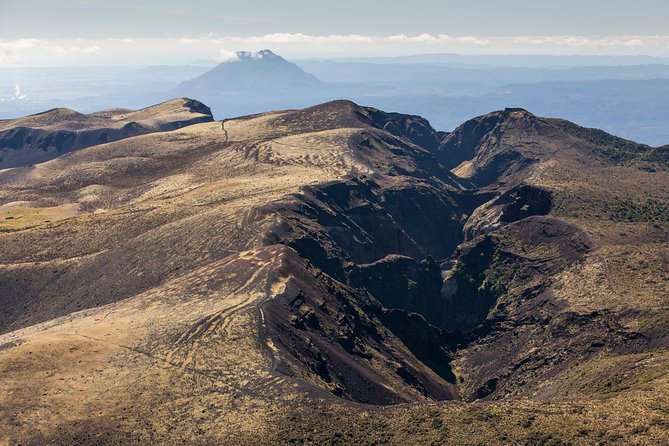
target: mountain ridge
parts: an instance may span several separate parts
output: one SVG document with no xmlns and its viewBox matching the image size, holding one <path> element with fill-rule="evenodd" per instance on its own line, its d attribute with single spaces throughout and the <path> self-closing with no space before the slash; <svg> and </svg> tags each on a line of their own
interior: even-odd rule
<svg viewBox="0 0 669 446">
<path fill-rule="evenodd" d="M 638 147 L 559 120 L 538 117 L 520 109 L 507 109 L 472 119 L 446 135 L 418 116 L 390 113 L 341 100 L 306 108 L 202 123 L 81 149 L 41 164 L 0 171 L 0 285 L 3 290 L 0 318 L 0 370 L 7 379 L 0 383 L 0 431 L 23 443 L 215 442 L 262 443 L 378 441 L 461 443 L 465 437 L 488 444 L 559 442 L 578 444 L 621 443 L 630 436 L 643 445 L 664 438 L 669 336 L 665 322 L 669 272 L 665 263 L 669 216 L 667 166 L 645 156 L 615 158 L 610 147 L 632 153 Z"/>
<path fill-rule="evenodd" d="M 180 98 L 135 111 L 124 109 L 106 110 L 85 115 L 69 109 L 59 108 L 17 119 L 0 121 L 0 168 L 16 167 L 46 161 L 68 152 L 104 143 L 149 133 L 172 130 L 189 125 L 213 120 L 210 109 L 200 102 L 185 98 Z"/>
</svg>

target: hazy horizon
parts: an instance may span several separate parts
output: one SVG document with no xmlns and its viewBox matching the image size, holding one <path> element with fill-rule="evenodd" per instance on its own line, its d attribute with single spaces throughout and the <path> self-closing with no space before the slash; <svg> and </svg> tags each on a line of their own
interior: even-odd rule
<svg viewBox="0 0 669 446">
<path fill-rule="evenodd" d="M 586 3 L 570 0 L 554 4 L 517 0 L 504 3 L 486 0 L 471 4 L 450 1 L 437 4 L 424 0 L 415 0 L 409 7 L 401 1 L 369 2 L 340 1 L 335 7 L 299 0 L 279 4 L 253 0 L 231 6 L 208 0 L 196 0 L 184 5 L 176 1 L 146 0 L 142 2 L 71 0 L 52 2 L 36 0 L 5 0 L 0 5 L 0 67 L 41 66 L 79 66 L 185 64 L 200 60 L 222 60 L 233 51 L 271 49 L 291 59 L 406 56 L 416 54 L 449 53 L 468 55 L 587 55 L 669 57 L 669 40 L 664 19 L 669 15 L 669 3 L 653 0 L 644 0 L 635 2 L 594 0 Z"/>
<path fill-rule="evenodd" d="M 450 130 L 473 116 L 509 106 L 522 107 L 540 115 L 564 118 L 652 145 L 669 143 L 666 127 L 669 98 L 669 36 L 663 19 L 669 16 L 669 2 L 642 0 L 632 3 L 620 0 L 564 1 L 557 4 L 525 0 L 465 2 L 415 0 L 410 4 L 397 0 L 362 2 L 342 0 L 336 6 L 302 0 L 271 2 L 252 0 L 240 3 L 195 0 L 184 4 L 175 0 L 64 0 L 57 2 L 38 0 L 0 0 L 0 120 L 63 107 L 87 113 L 109 108 L 141 108 L 175 97 L 177 86 L 199 76 L 218 63 L 236 59 L 236 52 L 269 49 L 323 81 L 317 88 L 292 87 L 285 91 L 275 88 L 276 83 L 297 81 L 279 76 L 264 84 L 265 68 L 253 84 L 254 70 L 236 79 L 226 77 L 191 95 L 211 107 L 217 119 L 276 109 L 303 107 L 333 99 L 349 99 L 364 105 L 424 116 L 441 130 Z M 224 89 L 230 95 L 218 97 Z"/>
</svg>

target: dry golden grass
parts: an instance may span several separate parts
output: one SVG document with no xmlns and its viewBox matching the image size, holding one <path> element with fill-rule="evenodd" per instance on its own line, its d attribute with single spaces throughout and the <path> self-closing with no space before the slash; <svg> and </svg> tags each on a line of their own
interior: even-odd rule
<svg viewBox="0 0 669 446">
<path fill-rule="evenodd" d="M 285 246 L 264 246 L 260 237 L 282 223 L 271 216 L 249 218 L 259 209 L 279 203 L 308 186 L 346 178 L 353 172 L 372 174 L 376 169 L 351 152 L 348 142 L 360 128 L 314 129 L 304 131 L 275 123 L 290 112 L 276 113 L 196 125 L 170 132 L 147 135 L 92 147 L 31 167 L 0 171 L 0 273 L 5 277 L 29 277 L 31 281 L 4 284 L 29 296 L 68 296 L 63 302 L 40 301 L 30 310 L 59 316 L 0 335 L 0 444 L 444 444 L 448 445 L 541 444 L 664 444 L 669 442 L 669 358 L 664 350 L 619 354 L 607 352 L 543 381 L 532 400 L 526 397 L 486 403 L 448 402 L 377 407 L 343 401 L 302 380 L 281 375 L 274 370 L 282 346 L 265 335 L 262 303 L 284 292 L 295 278 L 276 273 L 287 253 Z M 554 213 L 588 230 L 599 248 L 552 279 L 551 287 L 568 312 L 584 313 L 605 310 L 655 311 L 666 307 L 669 294 L 669 259 L 666 228 L 638 222 L 615 223 L 609 220 L 605 205 L 623 193 L 632 198 L 669 193 L 665 175 L 619 167 L 583 168 L 574 152 L 550 146 L 530 149 L 533 155 L 560 154 L 534 165 L 528 182 L 554 191 L 559 200 Z M 669 320 L 660 314 L 627 317 L 619 323 L 629 329 L 669 327 Z M 394 371 L 398 364 L 371 349 L 371 362 Z M 491 220 L 495 213 L 484 205 L 473 214 L 477 220 Z M 470 176 L 476 167 L 468 161 L 454 171 L 462 177 Z M 397 374 L 387 375 L 387 388 L 404 386 Z M 391 345 L 398 357 L 412 355 L 405 345 Z M 85 298 L 92 308 L 77 311 L 76 300 Z M 122 110 L 103 119 L 130 119 Z M 388 185 L 401 187 L 403 179 L 388 177 Z M 532 353 L 530 343 L 517 357 Z M 415 400 L 426 397 L 416 390 Z"/>
<path fill-rule="evenodd" d="M 58 206 L 41 208 L 36 208 L 17 206 L 0 206 L 0 231 L 20 230 L 36 226 L 43 224 L 62 220 L 73 217 L 79 213 L 77 204 L 72 203 Z"/>
</svg>

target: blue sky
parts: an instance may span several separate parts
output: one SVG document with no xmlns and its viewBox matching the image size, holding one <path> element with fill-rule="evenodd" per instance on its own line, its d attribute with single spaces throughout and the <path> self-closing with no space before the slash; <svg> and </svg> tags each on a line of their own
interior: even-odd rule
<svg viewBox="0 0 669 446">
<path fill-rule="evenodd" d="M 669 56 L 669 0 L 563 0 L 559 1 L 525 0 L 480 0 L 476 1 L 402 0 L 365 1 L 343 0 L 325 2 L 301 0 L 268 1 L 248 0 L 227 1 L 123 0 L 0 0 L 0 66 L 55 64 L 104 64 L 145 61 L 153 63 L 183 62 L 203 58 L 224 58 L 230 51 L 269 48 L 293 58 L 386 55 L 449 52 L 469 54 L 645 54 Z"/>
</svg>

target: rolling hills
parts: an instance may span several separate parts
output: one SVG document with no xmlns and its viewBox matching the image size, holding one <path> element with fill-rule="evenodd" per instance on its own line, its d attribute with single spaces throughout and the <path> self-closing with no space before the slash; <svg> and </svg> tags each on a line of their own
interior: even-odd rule
<svg viewBox="0 0 669 446">
<path fill-rule="evenodd" d="M 198 105 L 196 123 L 82 147 L 41 163 L 0 170 L 0 439 L 11 443 L 32 444 L 208 444 L 657 444 L 669 440 L 669 334 L 667 298 L 669 291 L 669 187 L 665 149 L 638 144 L 562 120 L 541 118 L 519 108 L 505 109 L 469 120 L 450 133 L 438 132 L 422 117 L 385 112 L 343 100 L 304 109 L 278 111 L 214 122 Z M 100 125 L 69 113 L 53 132 L 77 124 L 83 133 Z M 13 149 L 31 154 L 30 143 Z"/>
<path fill-rule="evenodd" d="M 0 168 L 7 168 L 43 162 L 71 151 L 148 133 L 172 130 L 194 124 L 213 120 L 210 109 L 197 101 L 181 98 L 136 111 L 121 109 L 113 109 L 85 115 L 69 109 L 60 108 L 14 120 L 0 120 Z"/>
</svg>

